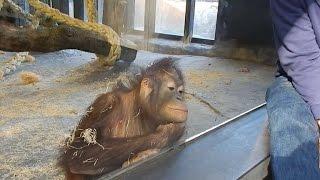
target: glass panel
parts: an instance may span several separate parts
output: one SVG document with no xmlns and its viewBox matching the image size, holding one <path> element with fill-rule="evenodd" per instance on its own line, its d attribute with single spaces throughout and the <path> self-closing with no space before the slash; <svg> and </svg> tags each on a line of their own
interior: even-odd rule
<svg viewBox="0 0 320 180">
<path fill-rule="evenodd" d="M 218 5 L 218 0 L 196 0 L 195 5 L 195 13 L 194 22 L 193 37 L 197 38 L 214 40 L 215 38 L 216 23 L 217 19 Z"/>
<path fill-rule="evenodd" d="M 186 5 L 186 0 L 157 0 L 156 9 L 156 14 L 155 29 L 156 33 L 170 34 L 175 35 L 183 36 L 184 32 L 185 15 Z"/>
<path fill-rule="evenodd" d="M 144 31 L 144 23 L 145 7 L 145 0 L 135 0 L 135 8 L 134 25 L 134 29 L 137 30 Z"/>
</svg>

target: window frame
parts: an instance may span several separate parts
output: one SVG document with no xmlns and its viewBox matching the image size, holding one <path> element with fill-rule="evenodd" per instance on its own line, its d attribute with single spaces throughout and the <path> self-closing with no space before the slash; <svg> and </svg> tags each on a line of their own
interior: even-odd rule
<svg viewBox="0 0 320 180">
<path fill-rule="evenodd" d="M 156 8 L 156 0 L 146 0 L 145 3 L 144 27 L 144 31 L 134 29 L 133 25 L 129 30 L 130 33 L 137 34 L 143 34 L 147 38 L 153 38 L 157 37 L 166 39 L 175 40 L 183 40 L 183 42 L 188 43 L 196 43 L 212 45 L 215 43 L 215 40 L 208 39 L 198 38 L 193 37 L 194 22 L 195 10 L 195 6 L 196 0 L 186 0 L 186 11 L 185 16 L 184 31 L 184 35 L 182 36 L 170 34 L 160 33 L 155 32 L 155 28 Z M 135 9 L 135 6 L 131 8 Z M 133 21 L 134 19 L 134 15 L 132 19 Z M 135 5 L 135 0 L 133 4 Z M 218 6 L 218 10 L 219 12 L 219 8 Z M 216 24 L 217 26 L 217 21 Z"/>
</svg>

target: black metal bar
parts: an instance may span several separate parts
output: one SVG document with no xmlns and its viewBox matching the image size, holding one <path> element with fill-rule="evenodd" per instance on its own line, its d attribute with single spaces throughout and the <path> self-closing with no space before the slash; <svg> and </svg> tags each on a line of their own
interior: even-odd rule
<svg viewBox="0 0 320 180">
<path fill-rule="evenodd" d="M 215 43 L 215 40 L 206 39 L 196 38 L 192 38 L 191 41 L 193 43 L 205 44 L 212 45 Z"/>
<path fill-rule="evenodd" d="M 75 0 L 74 3 L 74 18 L 75 18 L 79 19 L 84 20 L 84 0 Z"/>
<path fill-rule="evenodd" d="M 156 38 L 160 38 L 174 40 L 179 40 L 183 39 L 183 36 L 174 35 L 170 34 L 158 33 L 153 33 L 151 37 Z"/>
<path fill-rule="evenodd" d="M 225 24 L 225 19 L 227 12 L 226 13 L 228 5 L 228 4 L 226 0 L 219 0 L 218 9 L 217 18 L 216 27 L 215 36 L 215 40 L 218 41 L 225 40 L 226 37 L 228 33 L 227 29 L 224 24 Z"/>
<path fill-rule="evenodd" d="M 59 9 L 60 8 L 60 4 L 59 0 L 52 0 L 52 7 L 56 9 Z"/>
<path fill-rule="evenodd" d="M 60 10 L 61 12 L 69 15 L 69 0 L 60 0 Z"/>
<path fill-rule="evenodd" d="M 57 9 L 61 12 L 66 14 L 69 15 L 69 0 L 53 0 L 52 3 L 53 8 L 56 8 Z"/>
<path fill-rule="evenodd" d="M 184 42 L 186 43 L 190 43 L 193 35 L 194 18 L 195 6 L 195 0 L 187 0 L 186 3 L 186 11 L 185 18 L 184 35 Z"/>
</svg>

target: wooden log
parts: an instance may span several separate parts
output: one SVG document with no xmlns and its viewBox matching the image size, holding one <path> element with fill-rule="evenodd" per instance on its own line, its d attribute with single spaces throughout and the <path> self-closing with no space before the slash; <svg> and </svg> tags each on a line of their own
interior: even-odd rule
<svg viewBox="0 0 320 180">
<path fill-rule="evenodd" d="M 88 31 L 63 25 L 57 25 L 53 27 L 46 27 L 40 26 L 36 29 L 28 28 L 26 27 L 22 28 L 6 23 L 0 21 L 0 49 L 6 51 L 12 51 L 17 52 L 26 51 L 51 52 L 66 49 L 76 49 L 88 52 L 104 55 L 108 55 L 110 48 L 110 44 L 99 35 L 93 32 Z M 122 46 L 122 49 L 120 59 L 127 61 L 132 61 L 135 59 L 137 52 L 135 49 L 128 48 Z"/>
</svg>

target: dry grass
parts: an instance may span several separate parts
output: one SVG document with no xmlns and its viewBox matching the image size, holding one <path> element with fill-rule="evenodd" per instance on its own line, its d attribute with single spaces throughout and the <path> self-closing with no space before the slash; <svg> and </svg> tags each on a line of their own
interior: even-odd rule
<svg viewBox="0 0 320 180">
<path fill-rule="evenodd" d="M 59 169 L 56 165 L 56 161 L 50 162 L 44 165 L 38 166 L 40 165 L 34 165 L 33 167 L 21 166 L 16 166 L 15 164 L 16 162 L 21 160 L 21 157 L 17 157 L 16 159 L 12 158 L 5 157 L 1 155 L 0 154 L 0 159 L 2 163 L 0 165 L 0 169 L 8 173 L 5 173 L 5 175 L 12 179 L 39 179 L 39 175 L 55 176 L 54 177 L 54 179 L 61 180 L 65 179 L 61 169 Z M 42 178 L 46 179 L 46 176 L 42 177 Z"/>
<path fill-rule="evenodd" d="M 9 143 L 5 141 L 11 142 L 10 147 L 11 152 L 0 154 L 0 171 L 1 169 L 0 177 L 6 177 L 10 179 L 64 179 L 64 175 L 61 168 L 57 164 L 57 159 L 58 151 L 61 147 L 62 143 L 66 136 L 64 132 L 57 128 L 58 126 L 52 124 L 51 129 L 47 129 L 43 123 L 23 123 L 12 125 L 6 127 L 3 132 L 0 132 L 0 138 L 4 139 L 4 145 Z M 7 148 L 2 147 L 2 153 Z"/>
<path fill-rule="evenodd" d="M 228 73 L 218 72 L 210 71 L 212 72 L 204 72 L 196 71 L 192 70 L 194 71 L 187 71 L 185 77 L 186 75 L 187 83 L 191 85 L 196 86 L 203 88 L 208 88 L 208 86 L 212 87 L 213 85 L 212 81 L 213 82 L 218 82 L 229 78 L 232 77 L 232 74 Z"/>
<path fill-rule="evenodd" d="M 0 71 L 0 80 L 2 80 L 4 76 L 4 73 L 1 69 Z"/>
<path fill-rule="evenodd" d="M 51 117 L 59 117 L 63 116 L 71 118 L 77 117 L 79 115 L 74 113 L 74 109 L 76 108 L 59 99 L 55 99 L 54 101 L 46 101 L 40 100 L 41 96 L 35 96 L 29 98 L 23 99 L 22 100 L 20 95 L 19 94 L 17 98 L 13 98 L 12 101 L 8 102 L 8 99 L 4 99 L 8 103 L 7 106 L 0 106 L 0 114 L 2 114 L 4 119 L 8 119 L 21 118 L 23 117 L 28 118 Z"/>
<path fill-rule="evenodd" d="M 11 127 L 7 129 L 4 129 L 6 130 L 0 132 L 0 138 L 9 137 L 11 137 L 21 133 L 22 129 L 21 125 L 17 126 Z"/>
<path fill-rule="evenodd" d="M 70 84 L 59 83 L 52 87 L 38 89 L 31 87 L 11 85 L 4 88 L 2 92 L 0 91 L 0 101 L 6 102 L 5 105 L 0 105 L 0 115 L 3 119 L 7 121 L 11 119 L 22 118 L 56 117 L 61 117 L 63 116 L 71 118 L 75 118 L 79 116 L 83 113 L 85 109 L 95 97 L 95 95 L 99 94 L 103 92 L 108 88 L 108 84 L 103 82 L 98 83 L 94 83 L 86 85 L 78 84 L 74 83 Z M 81 92 L 90 92 L 91 95 L 72 96 L 75 94 L 81 94 Z M 74 102 L 80 102 L 85 105 L 83 107 L 79 107 L 78 103 Z M 16 91 L 12 91 L 13 87 Z"/>
<path fill-rule="evenodd" d="M 25 58 L 25 60 L 23 61 L 31 63 L 35 62 L 35 57 L 34 57 L 30 55 L 26 55 Z"/>
<path fill-rule="evenodd" d="M 26 85 L 30 84 L 34 84 L 38 82 L 39 82 L 39 76 L 36 74 L 32 72 L 21 72 L 20 75 L 20 79 L 22 84 Z"/>
</svg>

